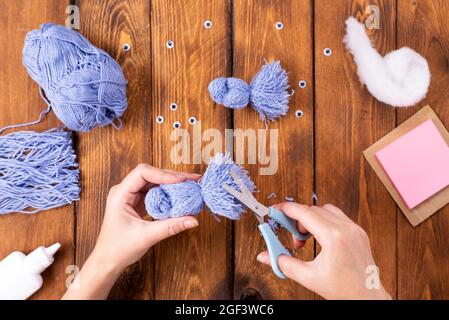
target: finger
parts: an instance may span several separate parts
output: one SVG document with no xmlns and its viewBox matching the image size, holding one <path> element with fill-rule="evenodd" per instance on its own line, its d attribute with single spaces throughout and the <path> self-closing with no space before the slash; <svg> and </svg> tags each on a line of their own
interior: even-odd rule
<svg viewBox="0 0 449 320">
<path fill-rule="evenodd" d="M 120 186 L 123 192 L 128 193 L 137 193 L 149 184 L 166 184 L 182 182 L 186 179 L 183 175 L 171 173 L 161 169 L 152 166 L 147 164 L 140 164 L 125 177 Z"/>
<path fill-rule="evenodd" d="M 284 202 L 274 206 L 288 216 L 298 221 L 308 232 L 312 233 L 319 242 L 328 231 L 329 229 L 329 223 L 318 213 L 314 211 L 311 207 L 291 202 Z"/>
<path fill-rule="evenodd" d="M 203 176 L 200 174 L 194 173 L 180 172 L 169 169 L 164 169 L 164 171 L 177 175 L 180 175 L 187 179 L 197 181 Z"/>
<path fill-rule="evenodd" d="M 325 204 L 322 208 L 325 210 L 329 211 L 331 213 L 336 217 L 343 220 L 348 221 L 352 221 L 342 210 L 335 206 L 331 204 Z"/>
<path fill-rule="evenodd" d="M 288 278 L 293 280 L 301 284 L 306 287 L 310 288 L 311 285 L 313 285 L 314 275 L 313 269 L 311 263 L 300 260 L 291 256 L 281 255 L 278 259 L 277 263 L 279 268 L 284 275 Z M 258 261 L 267 265 L 271 266 L 269 255 L 267 251 L 264 251 L 257 256 Z"/>
<path fill-rule="evenodd" d="M 151 240 L 154 244 L 170 237 L 178 234 L 186 230 L 196 228 L 199 224 L 197 218 L 190 216 L 185 216 L 187 217 L 171 218 L 171 219 L 148 222 L 149 236 Z"/>
</svg>

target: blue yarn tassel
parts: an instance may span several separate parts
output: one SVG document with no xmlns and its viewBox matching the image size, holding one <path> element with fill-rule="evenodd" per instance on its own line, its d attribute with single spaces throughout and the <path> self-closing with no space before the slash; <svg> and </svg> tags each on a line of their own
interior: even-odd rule
<svg viewBox="0 0 449 320">
<path fill-rule="evenodd" d="M 259 114 L 263 122 L 267 119 L 272 121 L 283 116 L 287 113 L 290 95 L 288 91 L 288 76 L 286 71 L 282 69 L 279 60 L 271 63 L 266 63 L 256 75 L 249 85 L 243 80 L 236 78 L 218 78 L 209 83 L 208 90 L 213 101 L 226 107 L 234 109 L 241 109 L 245 107 L 250 103 Z"/>
<path fill-rule="evenodd" d="M 224 155 L 219 153 L 211 160 L 205 173 L 199 182 L 192 181 L 188 181 L 176 184 L 166 184 L 150 189 L 145 198 L 145 203 L 147 211 L 154 219 L 165 219 L 175 217 L 190 215 L 198 215 L 205 204 L 214 214 L 224 216 L 233 220 L 238 220 L 245 210 L 244 206 L 230 194 L 222 188 L 223 182 L 238 190 L 240 190 L 229 173 L 234 170 L 250 191 L 254 191 L 255 187 L 249 176 L 247 171 L 233 162 L 229 154 Z"/>
<path fill-rule="evenodd" d="M 64 123 L 68 129 L 79 131 L 89 131 L 96 127 L 101 127 L 111 124 L 120 128 L 120 119 L 127 107 L 126 88 L 126 80 L 120 67 L 107 53 L 91 44 L 87 39 L 77 32 L 62 26 L 49 23 L 41 25 L 41 30 L 33 30 L 27 34 L 23 51 L 23 63 L 29 74 L 45 92 L 46 101 L 51 107 L 60 121 Z M 119 122 L 118 126 L 114 124 L 115 119 Z"/>
<path fill-rule="evenodd" d="M 0 137 L 0 214 L 5 214 L 13 212 L 32 213 L 58 207 L 79 200 L 79 169 L 72 143 L 71 134 L 63 130 L 54 129 L 41 133 L 27 131 L 12 133 Z"/>
</svg>

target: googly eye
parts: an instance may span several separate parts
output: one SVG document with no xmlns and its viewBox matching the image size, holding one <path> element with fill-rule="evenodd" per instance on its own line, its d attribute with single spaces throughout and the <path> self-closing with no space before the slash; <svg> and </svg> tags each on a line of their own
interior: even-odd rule
<svg viewBox="0 0 449 320">
<path fill-rule="evenodd" d="M 301 110 L 296 110 L 295 112 L 295 116 L 298 118 L 302 118 L 304 114 L 305 113 Z"/>
<path fill-rule="evenodd" d="M 172 103 L 170 104 L 170 108 L 172 111 L 176 111 L 178 107 L 176 103 Z"/>
<path fill-rule="evenodd" d="M 176 129 L 180 128 L 181 127 L 181 123 L 179 121 L 175 121 L 173 124 L 173 128 Z"/>
<path fill-rule="evenodd" d="M 130 51 L 131 47 L 131 45 L 127 43 L 123 44 L 123 50 L 126 52 Z"/>
<path fill-rule="evenodd" d="M 174 47 L 174 42 L 172 40 L 168 40 L 166 43 L 166 47 L 170 49 Z"/>
<path fill-rule="evenodd" d="M 194 117 L 190 117 L 188 120 L 188 122 L 192 125 L 194 125 L 197 121 L 198 120 Z"/>
<path fill-rule="evenodd" d="M 299 85 L 300 88 L 303 89 L 305 88 L 307 84 L 305 80 L 301 80 L 298 85 Z"/>
<path fill-rule="evenodd" d="M 160 115 L 156 117 L 156 121 L 158 124 L 162 124 L 164 121 L 164 117 Z"/>
<path fill-rule="evenodd" d="M 327 56 L 331 56 L 332 54 L 332 50 L 329 48 L 325 48 L 323 51 L 324 55 Z"/>
<path fill-rule="evenodd" d="M 282 22 L 276 22 L 275 24 L 275 28 L 278 30 L 280 30 L 284 28 L 284 26 Z"/>
<path fill-rule="evenodd" d="M 212 21 L 208 20 L 206 20 L 203 25 L 206 29 L 210 29 L 211 28 L 213 24 L 212 25 Z"/>
</svg>

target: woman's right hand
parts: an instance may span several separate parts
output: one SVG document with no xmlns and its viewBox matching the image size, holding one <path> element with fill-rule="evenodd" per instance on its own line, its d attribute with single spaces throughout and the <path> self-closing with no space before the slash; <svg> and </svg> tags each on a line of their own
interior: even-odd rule
<svg viewBox="0 0 449 320">
<path fill-rule="evenodd" d="M 322 207 L 314 207 L 289 202 L 277 204 L 275 207 L 290 217 L 298 221 L 298 228 L 301 232 L 310 231 L 321 246 L 321 251 L 313 261 L 303 261 L 293 257 L 282 255 L 278 258 L 278 265 L 285 276 L 297 282 L 312 291 L 327 299 L 391 299 L 390 295 L 384 289 L 380 281 L 378 269 L 375 264 L 371 251 L 369 239 L 365 231 L 351 220 L 338 208 L 329 204 Z M 257 257 L 258 261 L 270 265 L 268 253 L 264 251 Z M 294 245 L 299 248 L 305 244 L 294 239 Z"/>
</svg>

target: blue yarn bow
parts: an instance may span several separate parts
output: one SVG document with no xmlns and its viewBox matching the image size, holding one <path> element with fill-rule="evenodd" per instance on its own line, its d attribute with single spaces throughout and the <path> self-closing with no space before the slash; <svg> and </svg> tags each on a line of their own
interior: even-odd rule
<svg viewBox="0 0 449 320">
<path fill-rule="evenodd" d="M 154 188 L 150 189 L 145 198 L 146 209 L 149 215 L 156 219 L 164 219 L 189 215 L 198 215 L 202 208 L 206 205 L 215 214 L 223 216 L 233 220 L 239 219 L 241 214 L 245 211 L 244 206 L 222 187 L 224 182 L 233 188 L 239 190 L 234 180 L 230 174 L 231 171 L 235 171 L 247 188 L 252 192 L 255 188 L 254 184 L 249 177 L 248 172 L 238 165 L 233 162 L 229 154 L 224 155 L 219 153 L 211 160 L 205 173 L 199 182 L 194 181 L 190 181 L 174 184 L 164 184 Z"/>
<path fill-rule="evenodd" d="M 286 114 L 288 110 L 288 106 L 290 95 L 288 92 L 288 76 L 286 71 L 282 69 L 279 61 L 265 64 L 249 84 L 242 80 L 234 77 L 228 78 L 221 77 L 214 80 L 209 84 L 208 89 L 211 97 L 213 101 L 226 107 L 234 109 L 240 109 L 244 108 L 250 103 L 253 107 L 260 115 L 261 119 L 264 121 L 268 119 L 272 121 Z"/>
</svg>

